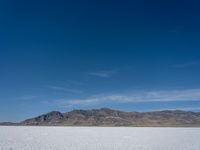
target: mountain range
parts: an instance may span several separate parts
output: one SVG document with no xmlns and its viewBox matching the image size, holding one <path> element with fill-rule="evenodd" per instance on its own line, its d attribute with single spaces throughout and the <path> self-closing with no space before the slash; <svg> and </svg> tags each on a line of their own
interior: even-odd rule
<svg viewBox="0 0 200 150">
<path fill-rule="evenodd" d="M 74 110 L 69 112 L 63 113 L 57 111 L 53 111 L 33 118 L 25 120 L 21 122 L 17 123 L 11 123 L 7 122 L 5 123 L 1 123 L 1 125 L 12 125 L 35 126 L 117 126 L 150 127 L 200 127 L 200 112 L 195 112 L 176 110 L 171 111 L 167 110 L 165 111 L 143 112 L 125 112 L 117 110 L 113 110 L 108 108 L 100 108 L 102 109 L 80 110 Z"/>
</svg>

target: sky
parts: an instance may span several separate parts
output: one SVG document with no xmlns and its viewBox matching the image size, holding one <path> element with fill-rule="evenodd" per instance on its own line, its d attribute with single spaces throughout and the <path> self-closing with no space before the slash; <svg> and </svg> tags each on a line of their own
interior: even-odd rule
<svg viewBox="0 0 200 150">
<path fill-rule="evenodd" d="M 162 1 L 158 0 L 151 1 L 143 0 L 138 1 L 134 0 L 109 0 L 105 1 L 87 0 L 83 1 L 79 0 L 68 1 L 64 0 L 22 0 L 18 1 L 14 0 L 0 0 L 0 121 L 18 121 L 54 110 L 64 112 L 76 109 L 89 109 L 105 107 L 127 111 L 136 111 L 143 112 L 148 111 L 171 110 L 200 111 L 200 26 L 200 12 L 199 8 L 200 2 L 193 0 L 166 0 Z"/>
</svg>

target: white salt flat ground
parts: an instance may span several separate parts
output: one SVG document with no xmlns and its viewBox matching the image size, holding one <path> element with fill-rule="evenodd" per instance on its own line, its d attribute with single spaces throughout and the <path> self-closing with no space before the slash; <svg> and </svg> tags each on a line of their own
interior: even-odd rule
<svg viewBox="0 0 200 150">
<path fill-rule="evenodd" d="M 0 150 L 200 150 L 200 128 L 142 128 L 118 127 L 114 128 L 110 127 L 0 127 Z"/>
</svg>

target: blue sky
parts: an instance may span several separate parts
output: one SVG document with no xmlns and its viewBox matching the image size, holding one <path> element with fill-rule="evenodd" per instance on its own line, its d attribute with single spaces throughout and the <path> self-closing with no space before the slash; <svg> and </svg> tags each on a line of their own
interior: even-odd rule
<svg viewBox="0 0 200 150">
<path fill-rule="evenodd" d="M 54 110 L 65 112 L 74 109 L 86 109 L 106 107 L 128 111 L 152 111 L 168 109 L 172 110 L 177 109 L 192 111 L 200 111 L 200 43 L 200 13 L 199 6 L 200 2 L 184 0 L 152 1 L 117 0 L 99 1 L 81 1 L 77 0 L 71 1 L 60 0 L 54 1 L 48 0 L 23 0 L 19 1 L 9 0 L 2 0 L 0 3 L 0 121 L 17 121 Z"/>
</svg>

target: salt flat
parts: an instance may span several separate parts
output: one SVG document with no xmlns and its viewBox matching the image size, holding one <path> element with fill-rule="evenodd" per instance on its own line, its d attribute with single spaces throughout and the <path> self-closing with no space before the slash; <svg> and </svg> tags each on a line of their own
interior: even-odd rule
<svg viewBox="0 0 200 150">
<path fill-rule="evenodd" d="M 149 128 L 115 127 L 8 127 L 2 126 L 0 129 L 0 150 L 199 150 L 200 148 L 200 128 Z"/>
</svg>

